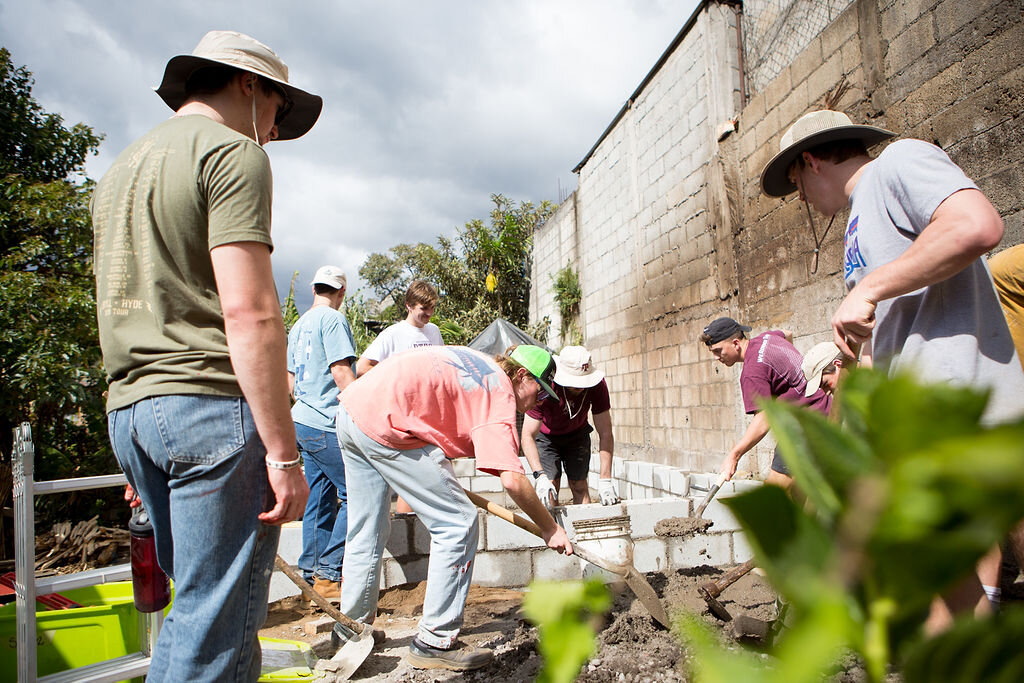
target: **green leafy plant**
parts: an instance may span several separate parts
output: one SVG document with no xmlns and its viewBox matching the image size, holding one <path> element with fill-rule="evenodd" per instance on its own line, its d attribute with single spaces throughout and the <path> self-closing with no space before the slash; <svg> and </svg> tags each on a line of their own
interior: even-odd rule
<svg viewBox="0 0 1024 683">
<path fill-rule="evenodd" d="M 596 647 L 596 620 L 611 607 L 611 598 L 609 592 L 600 579 L 592 578 L 586 581 L 532 582 L 523 604 L 524 613 L 537 626 L 539 634 L 539 648 L 545 664 L 536 679 L 541 683 L 569 683 L 575 679 L 584 663 L 590 658 Z"/>
<path fill-rule="evenodd" d="M 579 307 L 582 297 L 582 291 L 576 271 L 572 267 L 569 263 L 552 276 L 552 289 L 555 300 L 558 306 L 561 323 L 560 330 L 563 342 L 574 344 L 582 344 L 582 334 L 579 328 Z"/>
<path fill-rule="evenodd" d="M 743 526 L 759 564 L 787 604 L 791 613 L 773 651 L 778 658 L 772 667 L 721 649 L 699 621 L 688 618 L 680 628 L 696 652 L 698 681 L 818 681 L 843 652 L 853 650 L 863 661 L 870 680 L 882 681 L 892 664 L 901 667 L 906 681 L 933 680 L 935 653 L 962 651 L 973 641 L 972 656 L 949 659 L 942 669 L 942 680 L 973 680 L 977 671 L 1021 672 L 1024 662 L 1019 643 L 1024 636 L 1024 618 L 1009 612 L 999 620 L 968 622 L 930 639 L 920 631 L 931 600 L 971 573 L 979 558 L 1024 516 L 1024 421 L 990 428 L 979 425 L 987 396 L 965 389 L 942 385 L 923 386 L 907 377 L 888 378 L 878 371 L 854 371 L 841 390 L 842 427 L 810 411 L 781 402 L 766 402 L 763 407 L 784 457 L 809 505 L 798 505 L 780 489 L 768 486 L 725 501 Z"/>
</svg>

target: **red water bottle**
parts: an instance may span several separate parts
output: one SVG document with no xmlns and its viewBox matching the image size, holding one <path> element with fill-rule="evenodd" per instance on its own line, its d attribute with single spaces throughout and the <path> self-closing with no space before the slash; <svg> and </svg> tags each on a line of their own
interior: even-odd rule
<svg viewBox="0 0 1024 683">
<path fill-rule="evenodd" d="M 134 601 L 136 609 L 140 612 L 149 613 L 161 610 L 170 603 L 170 584 L 167 576 L 158 564 L 153 528 L 146 510 L 141 505 L 134 509 L 129 525 L 131 541 L 131 559 Z"/>
</svg>

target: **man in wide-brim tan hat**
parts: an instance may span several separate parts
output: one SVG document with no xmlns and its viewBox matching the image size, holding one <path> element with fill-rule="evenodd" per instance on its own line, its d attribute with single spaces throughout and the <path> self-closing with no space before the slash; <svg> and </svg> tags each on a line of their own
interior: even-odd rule
<svg viewBox="0 0 1024 683">
<path fill-rule="evenodd" d="M 1024 410 L 1024 376 L 982 256 L 1000 242 L 1004 229 L 998 210 L 942 149 L 921 140 L 907 139 L 893 142 L 873 160 L 866 147 L 895 134 L 876 127 L 855 125 L 841 111 L 813 111 L 799 118 L 782 137 L 780 152 L 766 165 L 761 176 L 761 189 L 770 196 L 782 196 L 794 192 L 825 216 L 832 216 L 848 205 L 849 216 L 844 236 L 844 275 L 848 293 L 831 319 L 834 342 L 849 357 L 861 343 L 875 364 L 890 370 L 912 372 L 925 382 L 945 382 L 992 391 L 983 419 L 990 424 L 1019 418 Z M 992 584 L 991 574 L 982 581 Z"/>
<path fill-rule="evenodd" d="M 535 489 L 539 498 L 552 508 L 557 502 L 561 476 L 564 470 L 573 496 L 573 504 L 591 503 L 588 480 L 591 455 L 591 427 L 587 419 L 591 416 L 598 435 L 599 464 L 598 494 L 602 505 L 612 505 L 620 501 L 617 487 L 612 476 L 614 445 L 609 393 L 604 374 L 593 363 L 590 352 L 583 346 L 567 346 L 555 357 L 556 369 L 552 385 L 560 400 L 540 403 L 524 416 L 521 438 L 523 453 L 533 471 Z"/>
<path fill-rule="evenodd" d="M 271 170 L 263 143 L 303 136 L 319 118 L 321 99 L 291 85 L 286 64 L 267 46 L 238 32 L 212 31 L 189 54 L 171 58 L 158 92 L 175 114 L 124 150 L 95 188 L 92 207 L 100 342 L 110 385 L 107 405 L 110 434 L 115 455 L 153 522 L 159 564 L 175 582 L 175 602 L 158 637 L 147 681 L 256 681 L 261 662 L 257 632 L 266 618 L 269 584 L 281 524 L 301 516 L 308 495 L 289 409 L 284 330 L 271 269 Z"/>
</svg>

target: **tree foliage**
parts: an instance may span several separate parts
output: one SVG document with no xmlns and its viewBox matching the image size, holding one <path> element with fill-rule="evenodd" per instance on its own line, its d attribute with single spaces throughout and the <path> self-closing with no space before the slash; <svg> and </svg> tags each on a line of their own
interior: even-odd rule
<svg viewBox="0 0 1024 683">
<path fill-rule="evenodd" d="M 81 123 L 66 129 L 60 115 L 43 111 L 32 95 L 33 79 L 25 67 L 15 67 L 9 52 L 0 47 L 0 387 L 0 451 L 10 453 L 12 428 L 26 419 L 32 424 L 39 478 L 66 477 L 114 471 L 114 463 L 106 436 L 103 393 L 105 388 L 96 325 L 92 270 L 92 235 L 88 204 L 93 184 L 84 177 L 84 159 L 97 150 L 101 137 Z"/>
<path fill-rule="evenodd" d="M 386 253 L 371 253 L 358 272 L 381 302 L 390 299 L 398 304 L 385 312 L 391 320 L 401 319 L 405 313 L 402 303 L 405 289 L 414 278 L 426 279 L 437 288 L 441 296 L 434 319 L 442 329 L 446 344 L 465 344 L 497 317 L 504 317 L 522 328 L 528 324 L 532 237 L 534 231 L 558 208 L 547 200 L 536 206 L 529 202 L 514 202 L 499 194 L 491 196 L 493 204 L 489 223 L 479 220 L 471 220 L 458 229 L 454 238 L 438 237 L 436 245 L 424 243 L 396 245 Z M 493 292 L 487 286 L 488 276 L 492 276 Z"/>
</svg>

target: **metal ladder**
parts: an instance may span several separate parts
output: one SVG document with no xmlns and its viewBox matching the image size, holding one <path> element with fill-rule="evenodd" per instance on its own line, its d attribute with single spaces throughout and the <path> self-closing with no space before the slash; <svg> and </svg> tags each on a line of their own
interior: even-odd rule
<svg viewBox="0 0 1024 683">
<path fill-rule="evenodd" d="M 153 647 L 163 620 L 163 610 L 141 616 L 139 639 L 143 649 L 139 652 L 42 677 L 37 677 L 36 595 L 131 579 L 131 564 L 124 564 L 65 575 L 35 578 L 35 541 L 34 499 L 36 495 L 125 485 L 127 481 L 123 474 L 54 480 L 38 482 L 34 480 L 34 447 L 29 423 L 25 422 L 14 429 L 14 442 L 12 463 L 15 543 L 17 648 L 18 680 L 27 683 L 36 681 L 53 682 L 112 682 L 142 676 L 148 672 Z"/>
</svg>

